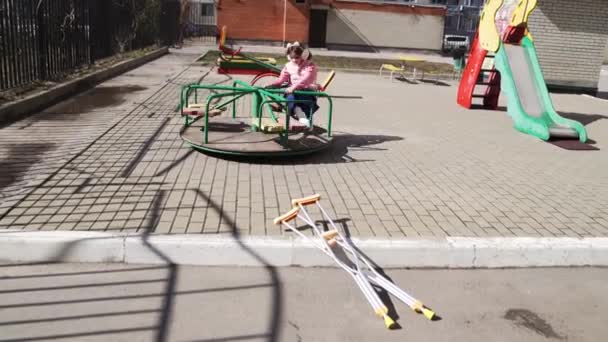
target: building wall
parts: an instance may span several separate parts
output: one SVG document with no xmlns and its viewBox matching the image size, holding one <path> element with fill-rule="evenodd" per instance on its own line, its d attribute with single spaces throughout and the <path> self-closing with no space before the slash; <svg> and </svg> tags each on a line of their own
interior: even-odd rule
<svg viewBox="0 0 608 342">
<path fill-rule="evenodd" d="M 284 0 L 218 0 L 217 16 L 218 26 L 228 26 L 228 39 L 249 40 L 282 41 L 284 37 L 283 27 L 284 17 Z M 294 0 L 287 0 L 287 16 L 288 20 L 285 26 L 286 41 L 296 41 L 307 42 L 309 29 L 309 9 L 307 4 L 296 4 Z"/>
<path fill-rule="evenodd" d="M 326 41 L 329 46 L 341 46 L 339 45 L 403 48 L 437 50 L 441 49 L 443 36 L 445 8 L 441 7 L 412 7 L 408 5 L 390 4 L 377 5 L 352 1 L 337 1 L 333 3 L 333 8 L 328 12 Z"/>
<path fill-rule="evenodd" d="M 537 9 L 532 13 L 529 24 L 530 30 L 534 38 L 537 51 L 547 84 L 553 88 L 562 87 L 596 89 L 598 83 L 601 67 L 605 54 L 606 43 L 608 39 L 608 0 L 539 0 Z"/>
<path fill-rule="evenodd" d="M 328 10 L 326 41 L 328 45 L 340 46 L 385 47 L 439 50 L 442 46 L 445 6 L 412 6 L 406 4 L 379 3 L 342 0 L 312 0 L 303 4 L 296 4 L 294 0 L 287 0 L 287 11 L 286 40 L 308 42 L 310 5 L 325 5 Z M 245 40 L 283 41 L 284 0 L 218 0 L 217 17 L 218 26 L 228 26 L 228 39 Z"/>
<path fill-rule="evenodd" d="M 608 40 L 606 43 L 606 46 L 604 54 L 604 63 L 607 64 L 608 64 Z"/>
</svg>

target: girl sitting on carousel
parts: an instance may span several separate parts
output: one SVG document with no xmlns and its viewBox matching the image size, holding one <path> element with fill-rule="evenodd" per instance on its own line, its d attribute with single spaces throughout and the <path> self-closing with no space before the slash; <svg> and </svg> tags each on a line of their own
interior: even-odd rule
<svg viewBox="0 0 608 342">
<path fill-rule="evenodd" d="M 319 109 L 316 96 L 311 95 L 295 94 L 295 90 L 302 90 L 315 91 L 321 89 L 317 82 L 317 66 L 311 61 L 312 55 L 309 50 L 302 47 L 297 41 L 288 45 L 286 53 L 289 61 L 282 70 L 278 79 L 265 87 L 272 88 L 280 87 L 287 83 L 287 87 L 285 90 L 285 96 L 287 100 L 288 115 L 292 116 L 304 125 L 311 127 L 312 118 L 312 114 Z M 274 105 L 274 109 L 280 111 L 282 106 Z"/>
</svg>

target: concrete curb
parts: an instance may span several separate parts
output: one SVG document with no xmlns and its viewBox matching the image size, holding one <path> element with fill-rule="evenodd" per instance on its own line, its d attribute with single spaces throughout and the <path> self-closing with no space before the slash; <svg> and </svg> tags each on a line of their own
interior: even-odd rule
<svg viewBox="0 0 608 342">
<path fill-rule="evenodd" d="M 603 98 L 595 96 L 594 96 L 587 94 L 581 94 L 581 96 L 592 99 L 604 102 L 608 102 L 608 98 Z"/>
<path fill-rule="evenodd" d="M 237 240 L 229 235 L 206 236 L 198 235 L 151 235 L 147 237 L 137 234 L 117 234 L 98 232 L 43 232 L 5 231 L 0 233 L 0 262 L 78 262 L 155 264 L 172 262 L 179 265 L 232 266 L 301 266 L 306 267 L 335 266 L 332 260 L 304 240 L 297 238 L 265 237 L 244 237 Z M 414 239 L 392 240 L 353 239 L 354 245 L 378 265 L 385 268 L 492 268 L 517 267 L 608 266 L 608 238 L 471 238 L 450 237 L 441 239 Z"/>
<path fill-rule="evenodd" d="M 319 71 L 324 72 L 336 71 L 336 73 L 350 73 L 357 74 L 378 75 L 379 78 L 379 69 L 359 69 L 337 68 L 329 68 L 323 67 L 318 69 Z M 458 82 L 460 78 L 454 78 L 452 74 L 437 74 L 425 73 L 426 77 L 424 80 L 431 82 L 435 80 L 448 81 Z M 402 73 L 409 76 L 410 78 L 413 77 L 413 70 Z M 424 83 L 418 77 L 416 81 Z M 388 76 L 382 76 L 388 79 Z M 399 77 L 400 75 L 394 76 Z"/>
<path fill-rule="evenodd" d="M 14 122 L 34 112 L 39 111 L 52 105 L 68 97 L 88 89 L 106 80 L 138 67 L 162 56 L 169 52 L 168 47 L 163 47 L 150 52 L 143 56 L 123 61 L 103 70 L 98 71 L 58 85 L 40 93 L 29 96 L 19 100 L 10 102 L 0 106 L 0 124 L 5 124 Z"/>
</svg>

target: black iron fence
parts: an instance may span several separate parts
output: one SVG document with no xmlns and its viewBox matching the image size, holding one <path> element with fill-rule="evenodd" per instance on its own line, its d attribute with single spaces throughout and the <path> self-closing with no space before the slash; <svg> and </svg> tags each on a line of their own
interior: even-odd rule
<svg viewBox="0 0 608 342">
<path fill-rule="evenodd" d="M 64 76 L 75 69 L 90 65 L 97 59 L 107 57 L 119 52 L 124 52 L 156 43 L 158 39 L 161 10 L 161 0 L 0 0 L 0 91 L 23 86 L 38 80 L 53 80 Z"/>
<path fill-rule="evenodd" d="M 219 36 L 219 32 L 216 21 L 216 10 L 214 2 L 192 2 L 189 15 L 188 16 L 185 35 L 189 38 L 197 39 L 200 41 L 208 43 L 216 43 L 216 37 Z"/>
<path fill-rule="evenodd" d="M 445 19 L 444 36 L 445 34 L 443 50 L 452 50 L 466 45 L 468 50 L 468 44 L 473 42 L 479 23 L 482 6 L 480 1 L 472 2 L 477 5 L 473 6 L 450 6 L 449 4 Z M 467 38 L 468 43 L 465 43 L 464 38 Z"/>
<path fill-rule="evenodd" d="M 178 41 L 180 24 L 180 1 L 176 0 L 163 0 L 161 6 L 162 4 L 161 13 L 161 24 L 160 35 L 162 44 L 168 46 L 174 45 Z"/>
<path fill-rule="evenodd" d="M 191 0 L 186 7 L 183 0 L 162 0 L 161 21 L 161 40 L 164 45 L 180 45 L 180 39 L 187 38 L 203 43 L 210 44 L 214 44 L 219 35 L 219 31 L 216 20 L 216 5 L 214 1 L 210 0 L 199 0 L 195 1 Z"/>
</svg>

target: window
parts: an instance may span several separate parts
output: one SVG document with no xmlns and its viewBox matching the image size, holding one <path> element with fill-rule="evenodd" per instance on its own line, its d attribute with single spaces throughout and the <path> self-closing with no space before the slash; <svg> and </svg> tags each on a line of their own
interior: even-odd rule
<svg viewBox="0 0 608 342">
<path fill-rule="evenodd" d="M 201 3 L 201 16 L 213 16 L 214 14 L 214 4 L 203 3 L 202 5 Z"/>
<path fill-rule="evenodd" d="M 433 4 L 442 5 L 446 5 L 455 6 L 462 5 L 466 7 L 478 7 L 482 6 L 484 1 L 482 0 L 431 0 L 432 5 Z"/>
<path fill-rule="evenodd" d="M 484 1 L 478 0 L 464 0 L 463 3 L 464 6 L 477 7 L 478 7 L 482 6 L 482 2 Z"/>
<path fill-rule="evenodd" d="M 458 5 L 459 0 L 432 0 L 432 4 L 443 5 Z"/>
</svg>

